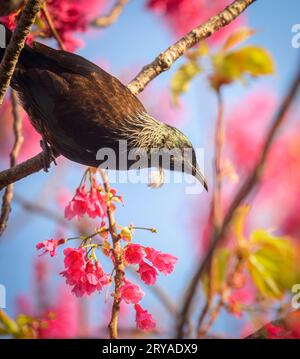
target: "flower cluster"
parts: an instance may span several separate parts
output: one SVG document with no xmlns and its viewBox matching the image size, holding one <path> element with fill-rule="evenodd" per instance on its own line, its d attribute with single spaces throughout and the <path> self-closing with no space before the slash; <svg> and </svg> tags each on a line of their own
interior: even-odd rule
<svg viewBox="0 0 300 359">
<path fill-rule="evenodd" d="M 89 193 L 85 184 L 76 189 L 76 194 L 65 209 L 65 218 L 70 220 L 74 217 L 78 219 L 82 218 L 86 213 L 90 218 L 103 217 L 106 215 L 105 193 L 101 191 L 101 187 L 96 188 L 98 187 L 92 186 Z"/>
<path fill-rule="evenodd" d="M 53 20 L 54 26 L 62 39 L 65 46 L 68 51 L 73 51 L 82 44 L 79 40 L 74 38 L 74 32 L 85 32 L 94 16 L 97 17 L 105 4 L 105 0 L 48 0 L 47 3 L 48 10 Z M 50 38 L 52 35 L 49 29 L 47 29 L 46 33 Z"/>
<path fill-rule="evenodd" d="M 66 284 L 72 287 L 72 292 L 78 297 L 101 291 L 104 286 L 109 286 L 113 281 L 113 272 L 117 276 L 118 264 L 116 258 L 120 255 L 122 266 L 126 269 L 130 265 L 136 265 L 141 280 L 147 285 L 155 285 L 159 272 L 165 275 L 171 274 L 178 259 L 174 256 L 140 244 L 132 243 L 132 235 L 135 229 L 143 229 L 157 232 L 154 228 L 134 227 L 132 224 L 128 227 L 117 226 L 120 230 L 113 242 L 109 243 L 109 235 L 112 231 L 110 214 L 116 209 L 114 202 L 122 202 L 122 197 L 116 195 L 116 190 L 110 189 L 106 193 L 107 186 L 101 187 L 97 180 L 97 171 L 88 168 L 85 173 L 75 195 L 65 208 L 65 218 L 70 219 L 75 218 L 79 221 L 86 214 L 91 218 L 100 217 L 101 223 L 95 233 L 85 236 L 81 236 L 65 239 L 51 239 L 37 244 L 36 249 L 43 250 L 42 254 L 49 253 L 51 257 L 55 256 L 57 247 L 72 240 L 80 240 L 81 242 L 78 248 L 64 248 L 64 262 L 65 270 L 60 273 L 66 280 Z M 126 304 L 133 305 L 136 313 L 136 323 L 138 328 L 145 331 L 154 329 L 156 324 L 152 315 L 139 304 L 145 294 L 139 286 L 128 279 L 124 273 L 119 279 L 123 285 L 112 296 L 117 297 Z M 96 256 L 95 251 L 101 247 L 101 252 L 110 259 L 114 268 L 111 275 L 106 274 Z M 120 249 L 115 248 L 115 240 L 119 242 Z"/>
<path fill-rule="evenodd" d="M 137 271 L 139 274 L 141 279 L 145 284 L 150 285 L 155 284 L 157 275 L 157 270 L 165 275 L 170 274 L 173 270 L 178 258 L 172 255 L 158 251 L 153 248 L 149 247 L 144 247 L 138 244 L 129 244 L 125 249 L 124 255 L 125 261 L 129 264 L 138 264 L 139 266 Z M 152 266 L 143 260 L 146 258 L 150 263 L 151 261 Z"/>
<path fill-rule="evenodd" d="M 116 192 L 113 188 L 108 195 L 97 181 L 96 177 L 89 169 L 85 174 L 83 179 L 83 183 L 76 189 L 76 193 L 65 209 L 65 218 L 69 220 L 73 219 L 74 217 L 78 220 L 82 218 L 86 214 L 93 219 L 97 217 L 103 218 L 107 215 L 106 211 L 107 207 L 107 197 L 109 196 L 111 201 L 122 201 L 121 196 L 116 196 Z M 88 172 L 90 176 L 90 187 L 89 192 L 86 183 L 86 178 Z M 115 208 L 112 202 L 111 205 L 111 209 L 114 210 Z"/>
<path fill-rule="evenodd" d="M 101 291 L 104 286 L 110 284 L 110 279 L 108 275 L 104 272 L 100 264 L 97 260 L 93 262 L 87 255 L 86 248 L 81 247 L 77 249 L 71 248 L 66 248 L 64 251 L 64 262 L 66 270 L 60 273 L 62 276 L 66 278 L 66 282 L 68 285 L 73 286 L 72 292 L 79 298 L 85 294 L 89 295 L 96 291 Z"/>
<path fill-rule="evenodd" d="M 130 265 L 138 265 L 137 273 L 139 274 L 142 281 L 147 285 L 154 285 L 157 278 L 157 270 L 166 275 L 172 272 L 178 259 L 172 255 L 158 251 L 150 247 L 144 247 L 138 244 L 130 243 L 125 247 L 124 254 L 125 264 Z M 135 304 L 136 318 L 137 328 L 144 330 L 151 330 L 155 328 L 155 321 L 151 314 L 146 311 L 138 304 L 144 295 L 144 293 L 139 286 L 129 281 L 125 277 L 121 292 L 121 299 L 125 301 L 128 304 Z M 143 259 L 147 259 L 152 265 L 151 265 Z"/>
<path fill-rule="evenodd" d="M 43 242 L 38 243 L 36 246 L 36 248 L 37 250 L 44 249 L 44 252 L 40 255 L 46 254 L 48 251 L 51 257 L 52 257 L 56 255 L 56 250 L 58 246 L 65 243 L 66 242 L 65 239 L 50 239 L 52 240 L 47 240 Z"/>
</svg>

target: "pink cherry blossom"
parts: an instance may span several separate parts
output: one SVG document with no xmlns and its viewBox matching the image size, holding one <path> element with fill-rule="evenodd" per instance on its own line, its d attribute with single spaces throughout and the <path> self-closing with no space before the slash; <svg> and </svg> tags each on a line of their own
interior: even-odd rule
<svg viewBox="0 0 300 359">
<path fill-rule="evenodd" d="M 0 19 L 1 23 L 5 25 L 9 30 L 14 31 L 16 27 L 17 19 L 17 13 L 13 13 L 6 16 L 0 17 Z M 33 40 L 33 36 L 30 34 L 28 34 L 26 38 L 26 42 L 29 46 L 31 44 Z"/>
<path fill-rule="evenodd" d="M 173 270 L 178 258 L 170 254 L 160 252 L 150 247 L 146 247 L 145 250 L 146 254 L 146 258 L 153 264 L 155 268 L 165 275 L 170 274 Z"/>
<path fill-rule="evenodd" d="M 105 192 L 100 193 L 99 189 L 94 186 L 92 186 L 89 193 L 88 198 L 86 211 L 90 218 L 100 217 L 104 217 L 106 214 Z"/>
<path fill-rule="evenodd" d="M 148 9 L 165 18 L 170 28 L 175 34 L 177 36 L 181 36 L 188 32 L 205 21 L 207 21 L 210 17 L 215 15 L 231 3 L 231 0 L 148 0 L 147 5 Z M 241 16 L 235 21 L 214 34 L 209 40 L 211 42 L 216 42 L 222 40 L 235 29 L 242 24 L 245 23 L 245 17 Z"/>
<path fill-rule="evenodd" d="M 85 184 L 78 188 L 77 188 L 75 196 L 73 198 L 65 209 L 65 218 L 69 220 L 71 220 L 74 216 L 77 220 L 83 217 L 87 210 L 88 202 L 88 197 L 87 188 Z"/>
<path fill-rule="evenodd" d="M 80 279 L 74 286 L 72 291 L 77 297 L 81 297 L 85 294 L 89 295 L 96 291 L 101 291 L 103 287 L 110 283 L 109 278 L 104 272 L 102 268 L 99 263 L 100 262 L 92 263 L 89 259 L 86 264 L 84 273 Z"/>
<path fill-rule="evenodd" d="M 125 278 L 124 281 L 124 283 L 121 289 L 121 299 L 125 301 L 128 304 L 132 303 L 133 304 L 137 304 L 142 298 L 145 294 L 138 285 L 137 285 L 130 281 Z"/>
<path fill-rule="evenodd" d="M 225 155 L 231 159 L 236 170 L 241 174 L 247 173 L 248 171 L 252 169 L 257 160 L 261 150 L 266 131 L 269 125 L 276 106 L 276 96 L 273 91 L 259 88 L 242 99 L 235 105 L 231 109 L 225 119 L 226 125 L 226 130 L 225 135 L 226 139 L 225 144 Z"/>
<path fill-rule="evenodd" d="M 18 107 L 19 113 L 22 119 L 22 131 L 24 139 L 18 159 L 20 162 L 26 160 L 31 157 L 35 155 L 41 150 L 40 145 L 40 135 L 36 132 L 31 124 L 28 116 L 22 107 Z M 12 117 L 12 105 L 9 97 L 6 97 L 3 103 L 0 107 L 0 152 L 1 160 L 7 160 L 13 144 L 13 139 L 11 135 Z"/>
<path fill-rule="evenodd" d="M 67 50 L 70 51 L 74 51 L 83 42 L 73 37 L 75 32 L 82 32 L 86 31 L 89 25 L 90 21 L 99 16 L 106 0 L 48 0 L 47 3 L 48 10 L 52 18 L 55 27 L 62 39 Z M 48 29 L 48 35 L 49 37 L 53 34 Z"/>
<path fill-rule="evenodd" d="M 278 339 L 282 333 L 283 331 L 283 329 L 279 326 L 274 325 L 270 323 L 268 323 L 265 327 L 267 334 L 267 339 Z"/>
<path fill-rule="evenodd" d="M 47 308 L 43 313 L 42 317 L 43 325 L 39 328 L 38 333 L 38 338 L 44 339 L 48 338 L 52 338 L 63 339 L 74 338 L 80 335 L 81 330 L 80 326 L 79 313 L 79 303 L 77 299 L 64 287 L 59 289 L 58 296 L 56 300 L 55 304 Z"/>
<path fill-rule="evenodd" d="M 139 265 L 139 268 L 137 272 L 140 274 L 141 279 L 145 284 L 150 285 L 154 285 L 156 281 L 157 273 L 156 269 L 142 260 Z"/>
<path fill-rule="evenodd" d="M 110 284 L 109 278 L 102 268 L 99 262 L 94 263 L 89 259 L 86 258 L 86 252 L 84 248 L 80 247 L 79 249 L 68 248 L 64 250 L 65 257 L 64 262 L 66 270 L 60 273 L 62 276 L 66 278 L 66 283 L 71 286 L 73 286 L 72 292 L 77 296 L 80 297 L 85 294 L 89 295 L 96 291 L 102 290 L 103 286 Z"/>
<path fill-rule="evenodd" d="M 139 304 L 135 304 L 136 316 L 136 320 L 137 328 L 145 331 L 149 331 L 155 329 L 156 326 L 156 322 L 152 315 L 146 310 L 143 309 Z"/>
<path fill-rule="evenodd" d="M 56 255 L 56 250 L 58 246 L 65 243 L 65 239 L 50 239 L 52 240 L 47 240 L 43 242 L 38 243 L 36 246 L 36 248 L 37 250 L 44 249 L 44 252 L 40 255 L 46 254 L 48 251 L 51 257 L 52 257 Z"/>
<path fill-rule="evenodd" d="M 144 254 L 143 248 L 141 245 L 137 244 L 129 244 L 126 248 L 124 252 L 124 256 L 127 263 L 130 264 L 138 264 L 143 260 Z"/>
<path fill-rule="evenodd" d="M 86 262 L 85 257 L 86 252 L 84 248 L 81 247 L 77 249 L 71 248 L 66 248 L 64 251 L 64 263 L 66 270 L 60 274 L 67 278 L 67 284 L 68 284 L 72 285 L 77 283 L 81 278 L 83 276 Z"/>
</svg>

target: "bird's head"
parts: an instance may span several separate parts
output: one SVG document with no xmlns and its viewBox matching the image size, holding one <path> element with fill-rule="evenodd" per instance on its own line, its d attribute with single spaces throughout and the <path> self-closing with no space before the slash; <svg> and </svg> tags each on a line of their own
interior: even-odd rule
<svg viewBox="0 0 300 359">
<path fill-rule="evenodd" d="M 137 147 L 146 150 L 152 159 L 155 154 L 160 153 L 160 158 L 159 167 L 169 170 L 183 172 L 193 175 L 203 185 L 206 190 L 208 190 L 207 184 L 205 179 L 199 168 L 196 157 L 196 153 L 190 140 L 181 131 L 176 128 L 158 121 L 147 114 L 142 115 L 142 123 L 141 127 L 139 121 L 135 121 L 134 142 Z"/>
<path fill-rule="evenodd" d="M 193 175 L 204 187 L 207 191 L 208 189 L 207 183 L 203 175 L 200 170 L 197 162 L 196 153 L 194 148 L 191 142 L 186 135 L 176 128 L 168 125 L 164 125 L 164 134 L 165 132 L 164 147 L 168 150 L 170 150 L 171 156 L 171 170 L 180 171 Z"/>
</svg>

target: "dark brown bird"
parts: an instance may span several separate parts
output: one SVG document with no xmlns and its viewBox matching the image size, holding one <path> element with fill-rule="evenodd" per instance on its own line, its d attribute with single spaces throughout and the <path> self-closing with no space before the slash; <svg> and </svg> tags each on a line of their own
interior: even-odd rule
<svg viewBox="0 0 300 359">
<path fill-rule="evenodd" d="M 118 158 L 119 152 L 119 140 L 127 141 L 128 151 L 133 148 L 137 149 L 138 157 L 147 157 L 146 167 L 151 167 L 150 157 L 152 149 L 169 150 L 177 149 L 176 154 L 172 155 L 168 166 L 160 162 L 158 167 L 190 173 L 198 179 L 207 190 L 207 184 L 197 165 L 195 152 L 191 143 L 185 135 L 177 129 L 156 120 L 148 114 L 140 101 L 117 79 L 86 59 L 75 54 L 56 50 L 36 42 L 31 47 L 27 46 L 22 50 L 11 84 L 12 88 L 18 92 L 22 105 L 28 114 L 34 127 L 42 136 L 45 150 L 48 145 L 56 152 L 75 162 L 90 166 L 97 167 L 101 163 L 96 158 L 97 151 L 102 148 L 109 148 L 114 150 L 117 155 L 116 170 L 126 169 L 136 163 L 136 159 L 127 161 L 127 168 L 123 168 Z M 191 159 L 184 156 L 184 149 L 189 149 L 192 154 Z M 3 56 L 4 49 L 0 49 L 0 60 Z"/>
</svg>

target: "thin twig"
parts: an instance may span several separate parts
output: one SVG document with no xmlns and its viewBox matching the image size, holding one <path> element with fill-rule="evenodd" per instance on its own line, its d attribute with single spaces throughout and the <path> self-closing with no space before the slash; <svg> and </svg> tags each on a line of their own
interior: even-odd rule
<svg viewBox="0 0 300 359">
<path fill-rule="evenodd" d="M 202 337 L 207 334 L 213 324 L 216 320 L 224 304 L 224 301 L 222 295 L 219 300 L 211 312 L 210 315 L 209 319 L 206 324 L 203 328 L 199 327 L 198 332 L 198 338 Z"/>
<path fill-rule="evenodd" d="M 215 169 L 215 183 L 213 197 L 213 224 L 214 230 L 219 230 L 222 224 L 223 219 L 222 216 L 222 200 L 221 196 L 222 188 L 222 174 L 221 167 L 222 157 L 221 159 L 222 154 L 223 134 L 223 103 L 222 98 L 221 91 L 220 88 L 217 92 L 218 106 L 218 111 L 216 127 L 215 142 L 215 159 L 214 163 Z"/>
<path fill-rule="evenodd" d="M 128 86 L 132 93 L 137 94 L 143 90 L 147 84 L 163 72 L 169 69 L 173 64 L 177 60 L 191 48 L 201 41 L 209 37 L 217 31 L 230 23 L 238 17 L 248 6 L 252 4 L 256 0 L 236 0 L 217 15 L 212 17 L 205 23 L 195 28 L 178 41 L 163 52 L 153 61 L 149 64 L 143 67 L 139 74 L 135 78 Z"/>
<path fill-rule="evenodd" d="M 116 22 L 123 11 L 129 0 L 118 0 L 109 13 L 109 14 L 100 17 L 92 21 L 91 25 L 97 27 L 104 28 L 109 26 Z"/>
<path fill-rule="evenodd" d="M 18 203 L 23 209 L 29 212 L 31 212 L 40 216 L 42 216 L 55 222 L 59 225 L 61 225 L 65 227 L 74 227 L 74 224 L 71 222 L 66 220 L 60 215 L 57 212 L 53 211 L 37 202 L 32 202 L 27 200 L 21 196 L 16 193 L 14 196 L 14 202 Z"/>
<path fill-rule="evenodd" d="M 12 183 L 16 182 L 43 169 L 44 167 L 44 153 L 40 152 L 39 154 L 15 166 L 4 171 L 0 172 L 0 191 L 8 185 Z M 53 156 L 58 158 L 58 155 L 54 153 Z"/>
<path fill-rule="evenodd" d="M 202 40 L 212 35 L 217 31 L 228 24 L 236 18 L 251 4 L 256 0 L 236 0 L 230 6 L 207 22 L 190 32 L 160 55 L 150 64 L 144 67 L 140 73 L 134 78 L 128 86 L 132 93 L 136 94 L 140 92 L 155 78 L 167 69 L 171 67 L 172 64 L 190 48 Z M 2 189 L 10 183 L 15 182 L 27 176 L 39 171 L 44 167 L 42 152 L 31 159 L 11 169 L 0 172 L 0 190 Z"/>
<path fill-rule="evenodd" d="M 212 203 L 211 208 L 212 227 L 212 231 L 218 231 L 222 224 L 223 219 L 222 210 L 222 200 L 221 196 L 222 188 L 222 175 L 221 166 L 222 158 L 223 132 L 223 113 L 224 111 L 222 97 L 221 93 L 221 89 L 218 89 L 217 92 L 218 111 L 217 116 L 214 146 L 215 146 L 214 153 L 215 153 L 214 166 L 214 186 Z M 207 266 L 208 268 L 208 288 L 207 299 L 199 318 L 197 330 L 198 336 L 201 336 L 203 331 L 202 326 L 205 319 L 211 307 L 212 301 L 214 294 L 214 265 L 213 256 L 211 256 L 210 260 Z"/>
<path fill-rule="evenodd" d="M 233 217 L 237 209 L 243 201 L 257 184 L 259 183 L 267 157 L 274 139 L 278 131 L 284 122 L 287 112 L 295 99 L 300 86 L 300 67 L 287 93 L 280 106 L 272 124 L 266 136 L 262 151 L 256 164 L 236 194 L 228 209 L 222 225 L 219 231 L 212 234 L 211 245 L 204 259 L 197 269 L 186 291 L 186 294 L 179 318 L 177 332 L 177 337 L 182 338 L 185 324 L 190 316 L 191 308 L 195 294 L 200 283 L 200 280 L 205 270 L 216 247 L 224 237 Z"/>
<path fill-rule="evenodd" d="M 228 274 L 225 282 L 222 286 L 220 293 L 220 297 L 214 308 L 211 311 L 208 319 L 206 324 L 204 324 L 204 318 L 201 324 L 198 328 L 197 334 L 198 338 L 204 337 L 208 332 L 213 324 L 216 320 L 221 310 L 226 303 L 226 300 L 229 296 L 231 292 L 234 288 L 233 283 L 234 285 L 233 279 L 242 271 L 244 262 L 242 258 L 237 254 L 236 264 L 234 266 L 232 273 Z M 208 315 L 208 312 L 205 314 Z"/>
<path fill-rule="evenodd" d="M 61 50 L 65 50 L 65 46 L 62 40 L 53 23 L 52 17 L 51 16 L 48 10 L 46 2 L 45 2 L 42 7 L 42 12 L 45 18 L 51 32 L 53 36 L 56 40 Z"/>
<path fill-rule="evenodd" d="M 23 142 L 22 127 L 22 119 L 19 113 L 18 109 L 17 96 L 13 89 L 11 93 L 11 98 L 13 118 L 13 131 L 15 140 L 10 154 L 10 167 L 14 167 L 17 163 L 17 159 Z M 6 228 L 9 216 L 11 209 L 11 204 L 13 196 L 13 191 L 14 183 L 10 183 L 6 188 L 3 196 L 1 213 L 0 220 L 0 237 L 4 232 Z"/>
<path fill-rule="evenodd" d="M 36 16 L 40 10 L 42 0 L 28 0 L 22 12 L 16 28 L 5 51 L 0 67 L 0 104 L 2 104 L 4 96 L 9 86 L 17 63 L 22 49 L 24 47 L 26 38 L 30 31 L 31 27 L 35 20 Z"/>
<path fill-rule="evenodd" d="M 112 254 L 113 252 L 115 270 L 114 283 L 115 283 L 114 298 L 112 309 L 111 319 L 109 325 L 110 339 L 118 339 L 118 322 L 120 309 L 121 297 L 121 289 L 123 284 L 124 272 L 124 267 L 122 251 L 121 242 L 120 244 L 121 238 L 117 234 L 117 227 L 116 222 L 108 199 L 107 210 L 107 215 L 109 223 L 109 231 L 112 239 L 113 245 Z M 106 171 L 100 168 L 100 172 L 104 186 L 105 191 L 109 196 L 110 192 L 110 186 L 108 177 Z"/>
</svg>

